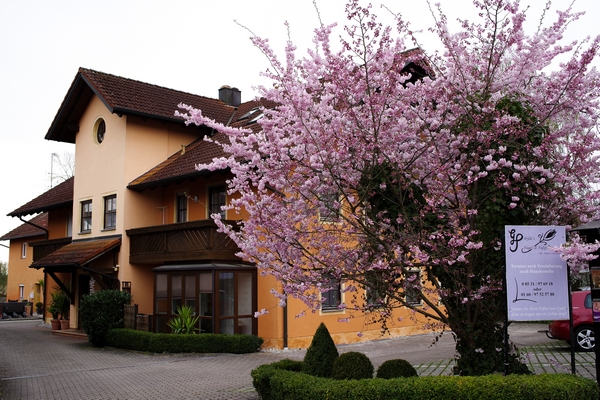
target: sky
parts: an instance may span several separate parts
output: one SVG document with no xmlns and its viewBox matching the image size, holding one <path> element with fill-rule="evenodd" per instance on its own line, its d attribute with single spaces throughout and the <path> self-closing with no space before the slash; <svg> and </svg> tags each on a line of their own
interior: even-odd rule
<svg viewBox="0 0 600 400">
<path fill-rule="evenodd" d="M 312 46 L 313 29 L 319 25 L 319 17 L 324 24 L 336 22 L 342 27 L 345 22 L 345 0 L 317 0 L 318 15 L 312 0 L 108 0 L 100 1 L 62 0 L 51 1 L 43 0 L 18 1 L 0 0 L 0 237 L 18 226 L 22 222 L 6 215 L 49 189 L 51 172 L 55 175 L 59 167 L 55 154 L 61 158 L 75 150 L 73 145 L 48 141 L 44 137 L 79 68 L 83 67 L 170 88 L 210 97 L 218 97 L 218 88 L 226 84 L 242 90 L 242 101 L 252 100 L 257 94 L 255 86 L 267 83 L 259 74 L 269 67 L 266 57 L 249 41 L 249 29 L 258 36 L 268 38 L 274 50 L 281 54 L 289 34 L 285 22 L 289 22 L 289 33 L 301 52 Z M 440 46 L 426 30 L 433 22 L 426 0 L 390 0 L 382 2 L 388 9 L 381 9 L 382 1 L 372 0 L 373 12 L 382 17 L 383 23 L 391 20 L 390 12 L 400 12 L 417 32 L 425 51 L 434 50 Z M 600 1 L 595 0 L 575 0 L 574 10 L 587 12 L 572 28 L 569 37 L 578 39 L 599 34 Z M 440 3 L 452 22 L 458 17 L 474 15 L 470 0 L 432 0 Z M 521 0 L 522 6 L 531 5 L 530 23 L 536 27 L 544 0 Z M 0 262 L 8 262 L 8 241 L 0 242 Z M 572 0 L 554 0 L 552 9 L 565 9 Z"/>
</svg>

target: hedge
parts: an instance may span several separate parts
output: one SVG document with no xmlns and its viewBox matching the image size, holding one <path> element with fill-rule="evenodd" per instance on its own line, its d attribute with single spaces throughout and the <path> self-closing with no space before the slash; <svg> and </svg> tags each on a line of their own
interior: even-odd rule
<svg viewBox="0 0 600 400">
<path fill-rule="evenodd" d="M 155 353 L 228 353 L 239 354 L 252 353 L 258 351 L 263 342 L 263 339 L 253 335 L 246 335 L 238 334 L 234 335 L 220 334 L 176 334 L 156 333 L 127 329 L 111 329 L 106 336 L 106 345 L 118 348 Z"/>
<path fill-rule="evenodd" d="M 274 363 L 263 365 L 254 370 L 251 371 L 251 375 L 253 380 L 253 385 L 263 400 L 267 400 L 276 398 L 278 397 L 272 397 L 271 392 L 271 386 L 270 379 L 277 370 L 281 370 L 297 372 L 301 372 L 303 368 L 303 362 L 289 359 L 284 359 Z M 304 374 L 300 374 L 304 376 L 311 376 Z"/>
<path fill-rule="evenodd" d="M 527 400 L 531 399 L 558 400 L 570 399 L 587 400 L 597 400 L 599 396 L 599 388 L 595 381 L 577 376 L 562 374 L 522 375 L 492 375 L 473 377 L 448 376 L 353 380 L 342 381 L 312 376 L 292 371 L 279 363 L 261 366 L 252 372 L 253 384 L 263 400 L 289 400 L 320 399 L 336 400 L 373 399 L 384 400 L 401 399 L 424 400 L 456 400 L 475 399 L 498 400 Z"/>
</svg>

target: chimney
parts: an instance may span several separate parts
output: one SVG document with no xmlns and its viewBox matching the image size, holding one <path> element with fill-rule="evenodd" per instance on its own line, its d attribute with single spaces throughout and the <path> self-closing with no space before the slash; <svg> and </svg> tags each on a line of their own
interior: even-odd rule
<svg viewBox="0 0 600 400">
<path fill-rule="evenodd" d="M 239 89 L 230 87 L 231 86 L 223 85 L 219 90 L 219 100 L 220 100 L 229 105 L 236 107 L 241 104 L 241 92 Z"/>
</svg>

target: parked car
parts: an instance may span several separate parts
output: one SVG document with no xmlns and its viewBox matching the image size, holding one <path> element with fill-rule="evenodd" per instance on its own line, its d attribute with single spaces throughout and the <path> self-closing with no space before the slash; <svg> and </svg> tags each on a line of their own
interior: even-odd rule
<svg viewBox="0 0 600 400">
<path fill-rule="evenodd" d="M 593 326 L 593 320 L 592 299 L 590 290 L 572 292 L 572 305 L 573 327 L 575 335 L 575 351 L 593 351 L 595 347 L 595 336 Z M 564 340 L 571 344 L 571 337 L 569 324 L 569 320 L 558 320 L 550 323 L 549 326 L 548 337 L 555 339 Z"/>
</svg>

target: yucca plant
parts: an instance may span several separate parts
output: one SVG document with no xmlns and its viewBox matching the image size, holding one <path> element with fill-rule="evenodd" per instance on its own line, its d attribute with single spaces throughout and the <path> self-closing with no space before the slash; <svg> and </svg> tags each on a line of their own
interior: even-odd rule
<svg viewBox="0 0 600 400">
<path fill-rule="evenodd" d="M 167 324 L 171 329 L 173 334 L 195 334 L 199 330 L 196 326 L 200 316 L 196 316 L 194 307 L 184 305 L 177 308 L 177 316 L 171 319 Z"/>
</svg>

